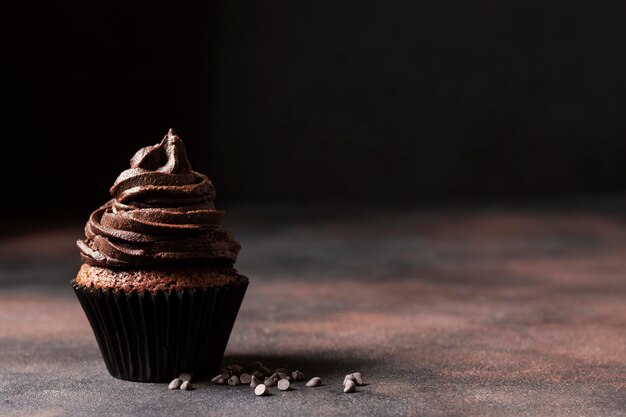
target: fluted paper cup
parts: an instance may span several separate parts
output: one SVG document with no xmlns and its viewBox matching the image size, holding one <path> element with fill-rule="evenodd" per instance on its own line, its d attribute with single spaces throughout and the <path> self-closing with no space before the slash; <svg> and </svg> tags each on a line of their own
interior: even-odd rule
<svg viewBox="0 0 626 417">
<path fill-rule="evenodd" d="M 248 284 L 247 279 L 238 282 L 209 288 L 166 292 L 107 290 L 81 286 L 72 280 L 72 286 L 90 323 L 108 370 L 113 377 L 125 380 L 147 382 L 162 382 L 171 380 L 184 371 L 198 375 L 206 375 L 218 369 Z"/>
</svg>

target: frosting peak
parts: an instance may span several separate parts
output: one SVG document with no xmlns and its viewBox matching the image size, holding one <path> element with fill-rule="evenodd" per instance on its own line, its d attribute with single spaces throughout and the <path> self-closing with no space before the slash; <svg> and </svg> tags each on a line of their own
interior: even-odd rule
<svg viewBox="0 0 626 417">
<path fill-rule="evenodd" d="M 142 148 L 132 157 L 130 164 L 131 168 L 138 168 L 167 173 L 187 173 L 191 172 L 191 166 L 187 158 L 184 144 L 180 138 L 176 135 L 172 128 L 168 132 L 159 144 Z"/>
<path fill-rule="evenodd" d="M 215 191 L 212 184 L 205 175 L 193 171 L 186 155 L 184 143 L 171 129 L 160 143 L 140 149 L 131 159 L 130 168 L 121 173 L 110 190 L 113 199 L 92 213 L 85 228 L 85 239 L 77 242 L 84 262 L 93 265 L 109 267 L 142 268 L 199 261 L 206 263 L 234 263 L 240 247 L 230 233 L 221 229 L 220 224 L 223 212 L 216 210 L 213 202 Z"/>
</svg>

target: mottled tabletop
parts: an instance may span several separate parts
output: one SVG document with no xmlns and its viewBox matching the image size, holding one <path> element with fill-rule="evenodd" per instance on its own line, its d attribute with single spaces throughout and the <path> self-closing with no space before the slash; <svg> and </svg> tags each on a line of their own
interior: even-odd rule
<svg viewBox="0 0 626 417">
<path fill-rule="evenodd" d="M 193 391 L 167 390 L 167 384 L 133 383 L 112 378 L 108 374 L 87 321 L 69 285 L 80 264 L 74 242 L 81 234 L 81 223 L 60 223 L 8 233 L 6 227 L 0 240 L 0 415 L 46 416 L 67 415 L 162 415 L 175 416 L 212 415 L 315 416 L 372 415 L 462 416 L 626 416 L 626 204 L 620 200 L 572 202 L 557 205 L 414 208 L 263 206 L 232 207 L 225 220 L 243 246 L 237 268 L 251 280 L 227 349 L 224 364 L 260 361 L 271 366 L 282 364 L 322 378 L 324 385 L 313 389 L 298 383 L 285 393 L 273 388 L 269 397 L 256 397 L 249 386 L 216 386 L 205 380 L 197 380 Z M 343 375 L 359 370 L 367 383 L 352 394 L 342 393 Z"/>
</svg>

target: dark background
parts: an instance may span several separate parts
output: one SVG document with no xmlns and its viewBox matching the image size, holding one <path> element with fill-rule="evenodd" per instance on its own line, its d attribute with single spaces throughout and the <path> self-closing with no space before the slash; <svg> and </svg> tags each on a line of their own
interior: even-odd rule
<svg viewBox="0 0 626 417">
<path fill-rule="evenodd" d="M 623 192 L 626 188 L 626 2 L 517 1 L 327 1 L 85 2 L 72 0 L 64 2 L 29 2 L 3 10 L 1 63 L 2 67 L 3 132 L 2 147 L 3 211 L 25 213 L 46 207 L 47 213 L 87 212 L 108 199 L 107 189 L 138 148 L 158 142 L 170 126 L 186 141 L 193 168 L 208 174 L 217 186 L 219 202 L 284 201 L 416 202 L 553 198 L 564 195 Z"/>
</svg>

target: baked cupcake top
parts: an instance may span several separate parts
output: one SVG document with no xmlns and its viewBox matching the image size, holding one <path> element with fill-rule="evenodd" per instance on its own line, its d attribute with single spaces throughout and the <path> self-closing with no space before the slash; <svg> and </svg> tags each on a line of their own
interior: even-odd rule
<svg viewBox="0 0 626 417">
<path fill-rule="evenodd" d="M 214 208 L 215 191 L 211 181 L 204 175 L 193 171 L 186 155 L 184 143 L 171 129 L 159 144 L 140 149 L 131 159 L 130 168 L 120 174 L 110 190 L 112 199 L 92 213 L 85 227 L 85 239 L 77 241 L 83 261 L 91 265 L 116 268 L 152 268 L 162 266 L 183 265 L 194 263 L 227 265 L 235 263 L 240 247 L 231 234 L 220 227 L 223 212 Z"/>
</svg>

